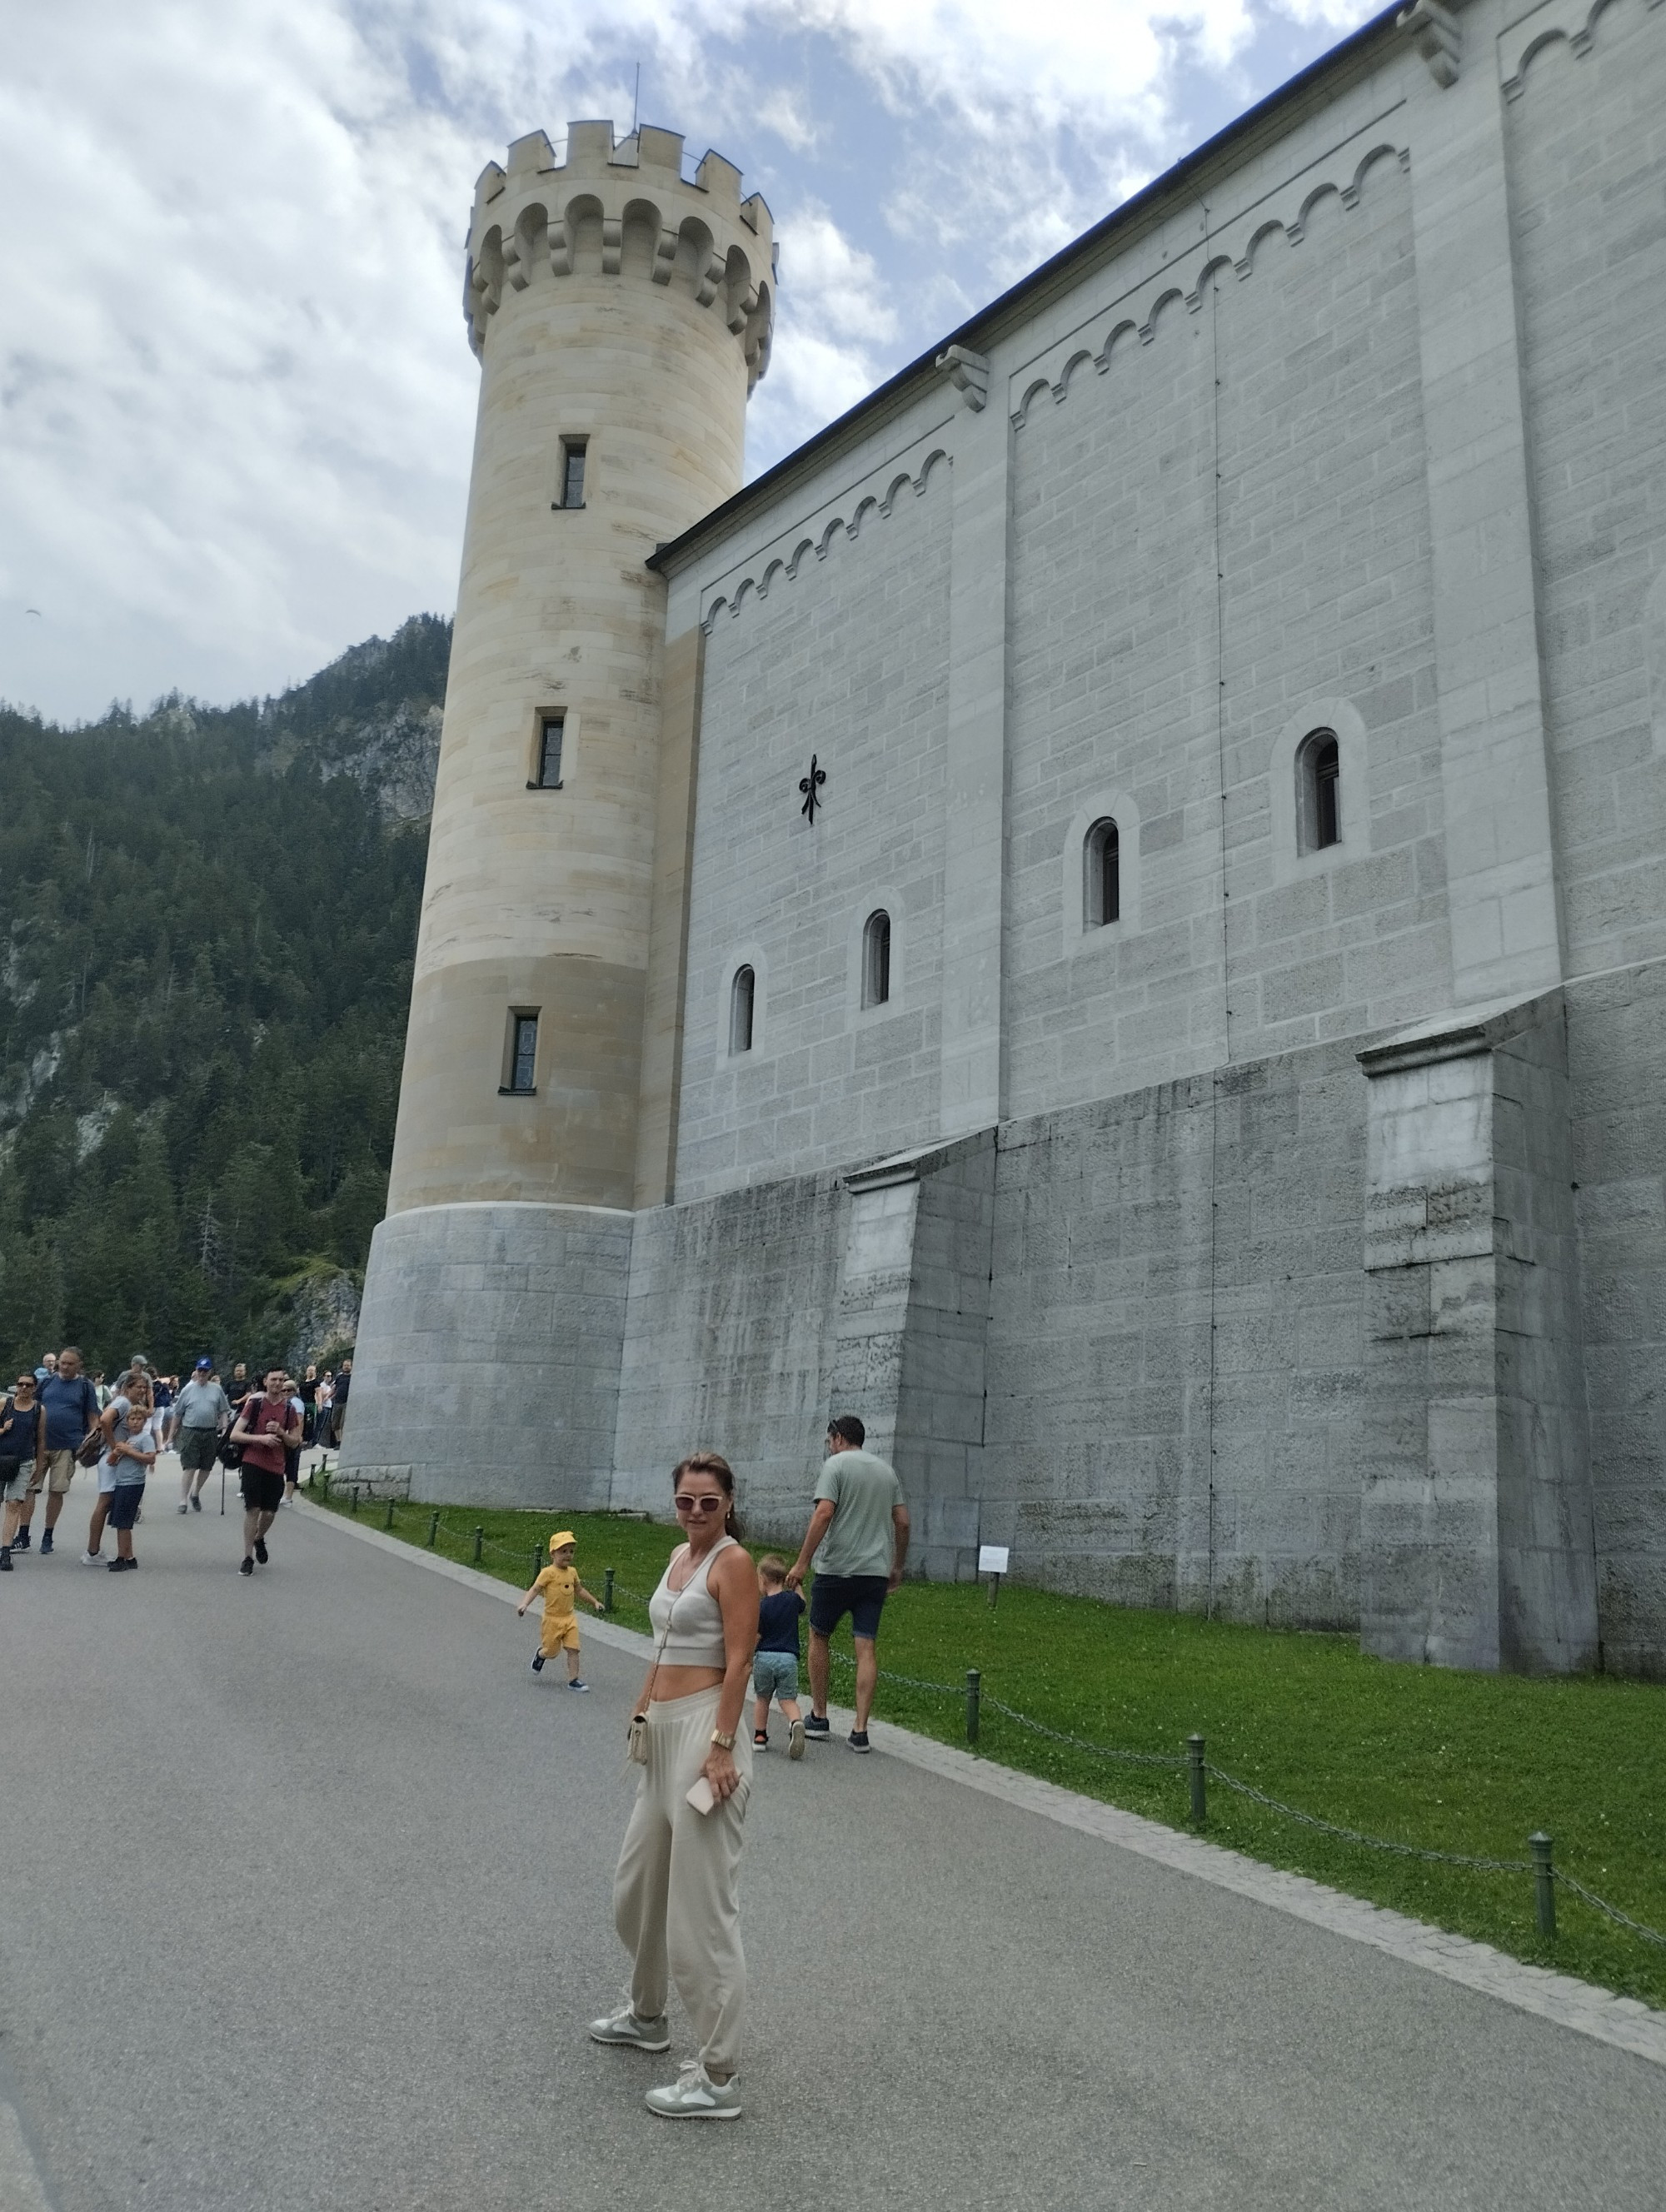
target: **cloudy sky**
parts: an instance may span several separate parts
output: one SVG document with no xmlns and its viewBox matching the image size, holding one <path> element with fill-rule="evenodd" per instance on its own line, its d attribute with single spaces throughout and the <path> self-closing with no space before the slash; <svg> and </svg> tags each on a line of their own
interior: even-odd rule
<svg viewBox="0 0 1666 2212">
<path fill-rule="evenodd" d="M 627 131 L 639 66 L 641 116 L 729 155 L 775 210 L 782 265 L 775 359 L 749 416 L 749 469 L 755 474 L 1372 12 L 1361 0 L 3 0 L 0 7 L 0 698 L 69 720 L 173 689 L 215 701 L 277 690 L 411 612 L 453 605 L 477 380 L 459 313 L 461 240 L 477 170 L 524 130 L 610 114 Z"/>
</svg>

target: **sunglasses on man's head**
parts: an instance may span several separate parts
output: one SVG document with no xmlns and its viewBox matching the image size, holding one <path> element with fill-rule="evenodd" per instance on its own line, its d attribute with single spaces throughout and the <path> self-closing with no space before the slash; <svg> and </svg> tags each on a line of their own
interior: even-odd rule
<svg viewBox="0 0 1666 2212">
<path fill-rule="evenodd" d="M 726 1502 L 721 1495 L 679 1495 L 674 1498 L 675 1507 L 679 1512 L 704 1514 L 719 1510 Z"/>
</svg>

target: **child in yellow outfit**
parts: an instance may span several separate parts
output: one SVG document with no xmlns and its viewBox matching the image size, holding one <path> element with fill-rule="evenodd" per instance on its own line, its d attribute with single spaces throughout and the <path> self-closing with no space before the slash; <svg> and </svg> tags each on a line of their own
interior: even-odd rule
<svg viewBox="0 0 1666 2212">
<path fill-rule="evenodd" d="M 550 1538 L 550 1564 L 539 1572 L 518 1607 L 518 1617 L 523 1616 L 535 1596 L 543 1595 L 544 1607 L 540 1650 L 532 1661 L 532 1672 L 541 1673 L 546 1659 L 564 1648 L 567 1652 L 569 1690 L 587 1691 L 588 1686 L 580 1675 L 580 1636 L 574 1601 L 581 1596 L 599 1613 L 602 1603 L 583 1586 L 573 1565 L 576 1540 L 571 1532 L 561 1530 Z"/>
</svg>

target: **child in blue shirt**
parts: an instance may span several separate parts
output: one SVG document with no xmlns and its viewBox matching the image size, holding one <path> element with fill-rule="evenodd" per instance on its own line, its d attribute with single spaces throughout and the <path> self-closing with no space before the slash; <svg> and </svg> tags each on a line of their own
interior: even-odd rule
<svg viewBox="0 0 1666 2212">
<path fill-rule="evenodd" d="M 768 1747 L 767 1722 L 772 1696 L 778 1701 L 789 1728 L 788 1757 L 795 1761 L 804 1756 L 806 1733 L 798 1701 L 799 1620 L 806 1607 L 800 1594 L 785 1588 L 786 1563 L 775 1554 L 763 1554 L 757 1565 L 760 1595 L 758 1641 L 754 1660 L 753 1686 L 756 1695 L 754 1745 L 759 1750 Z"/>
</svg>

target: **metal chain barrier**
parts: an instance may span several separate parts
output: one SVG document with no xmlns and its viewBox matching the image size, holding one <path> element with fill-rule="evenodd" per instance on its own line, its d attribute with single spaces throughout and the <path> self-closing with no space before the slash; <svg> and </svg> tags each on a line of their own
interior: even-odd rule
<svg viewBox="0 0 1666 2212">
<path fill-rule="evenodd" d="M 1183 1768 L 1189 1763 L 1183 1755 L 1157 1753 L 1102 1746 L 1043 1723 L 985 1692 L 981 1700 L 983 1709 L 996 1711 L 1027 1731 L 1097 1758 L 1123 1763 L 1168 1768 Z"/>
<path fill-rule="evenodd" d="M 1229 1774 L 1212 1762 L 1206 1762 L 1206 1771 L 1224 1786 L 1286 1817 L 1358 1845 L 1421 1861 L 1457 1865 L 1480 1870 L 1507 1872 L 1534 1872 L 1530 1861 L 1484 1857 L 1441 1850 L 1370 1836 L 1290 1806 Z"/>
<path fill-rule="evenodd" d="M 1556 1881 L 1596 1909 L 1622 1927 L 1655 1945 L 1666 1947 L 1666 1936 L 1638 1922 L 1592 1892 L 1576 1879 L 1559 1868 L 1554 1870 Z"/>
</svg>

